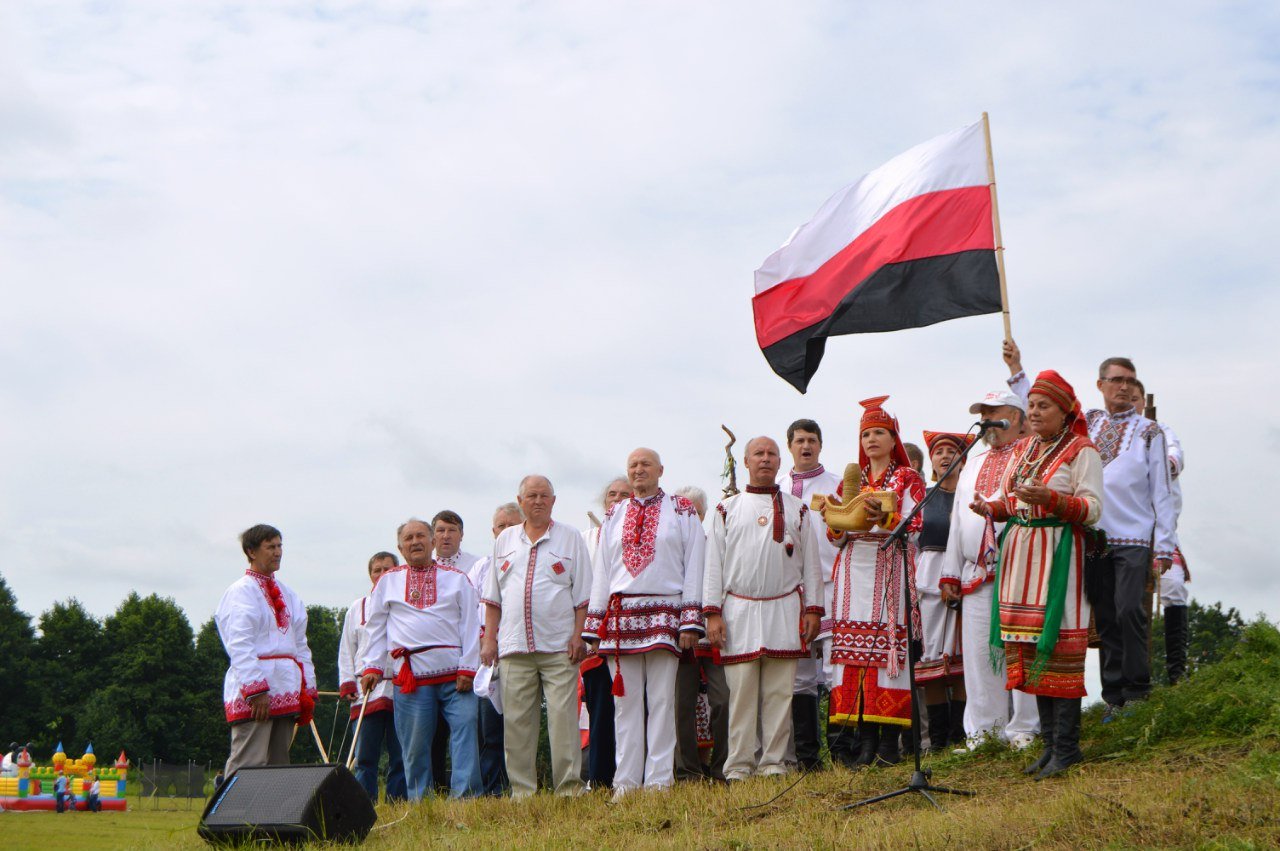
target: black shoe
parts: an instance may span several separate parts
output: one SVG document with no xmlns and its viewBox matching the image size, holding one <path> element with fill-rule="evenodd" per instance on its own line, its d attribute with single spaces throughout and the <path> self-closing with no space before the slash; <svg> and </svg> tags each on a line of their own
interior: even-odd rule
<svg viewBox="0 0 1280 851">
<path fill-rule="evenodd" d="M 851 767 L 856 769 L 871 765 L 875 760 L 881 737 L 881 724 L 863 721 L 858 727 L 858 752 Z"/>
<path fill-rule="evenodd" d="M 792 711 L 793 733 L 797 763 L 804 770 L 810 771 L 822 769 L 819 740 L 818 700 L 815 696 L 795 694 L 792 699 Z"/>
<path fill-rule="evenodd" d="M 880 740 L 876 750 L 874 765 L 897 765 L 902 759 L 899 747 L 899 737 L 901 730 L 895 725 L 881 724 Z"/>
<path fill-rule="evenodd" d="M 1059 774 L 1083 760 L 1083 755 L 1079 748 L 1080 723 L 1081 719 L 1081 698 L 1057 698 L 1055 702 L 1055 715 L 1053 757 L 1036 776 L 1035 780 L 1042 780 Z"/>
<path fill-rule="evenodd" d="M 1185 675 L 1188 648 L 1189 630 L 1188 606 L 1168 606 L 1164 611 L 1165 644 L 1166 652 L 1166 669 L 1170 685 L 1175 685 Z"/>
<path fill-rule="evenodd" d="M 829 720 L 827 730 L 827 742 L 829 751 L 833 764 L 838 763 L 850 768 L 861 767 L 856 765 L 859 749 L 859 738 L 856 726 L 834 723 Z"/>
<path fill-rule="evenodd" d="M 1053 698 L 1037 695 L 1036 700 L 1044 749 L 1041 755 L 1034 763 L 1023 769 L 1023 773 L 1029 775 L 1036 775 L 1048 765 L 1053 756 L 1055 732 L 1055 702 Z"/>
<path fill-rule="evenodd" d="M 928 733 L 930 742 L 928 753 L 942 753 L 946 748 L 950 739 L 950 708 L 947 703 L 926 704 Z"/>
</svg>

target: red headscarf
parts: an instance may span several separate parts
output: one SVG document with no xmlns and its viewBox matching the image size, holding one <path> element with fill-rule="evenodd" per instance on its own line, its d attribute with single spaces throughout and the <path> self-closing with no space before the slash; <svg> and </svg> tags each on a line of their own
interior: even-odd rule
<svg viewBox="0 0 1280 851">
<path fill-rule="evenodd" d="M 861 433 L 870 428 L 884 428 L 891 433 L 894 443 L 891 453 L 891 460 L 900 466 L 913 469 L 899 435 L 899 428 L 897 419 L 884 410 L 880 405 L 890 397 L 886 395 L 863 400 L 859 403 L 864 409 L 859 428 L 859 465 L 866 468 L 870 462 L 861 442 Z"/>
<path fill-rule="evenodd" d="M 1068 427 L 1072 433 L 1082 437 L 1088 437 L 1087 425 L 1083 416 L 1081 405 L 1075 394 L 1072 386 L 1056 370 L 1046 370 L 1039 373 L 1028 394 L 1042 394 L 1065 412 Z"/>
</svg>

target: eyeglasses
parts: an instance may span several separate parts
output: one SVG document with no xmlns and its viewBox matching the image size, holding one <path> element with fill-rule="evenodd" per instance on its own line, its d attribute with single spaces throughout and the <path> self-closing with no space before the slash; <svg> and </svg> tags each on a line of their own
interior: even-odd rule
<svg viewBox="0 0 1280 851">
<path fill-rule="evenodd" d="M 1139 382 L 1136 377 L 1120 376 L 1113 376 L 1100 379 L 1101 381 L 1115 385 L 1132 386 L 1138 386 Z"/>
</svg>

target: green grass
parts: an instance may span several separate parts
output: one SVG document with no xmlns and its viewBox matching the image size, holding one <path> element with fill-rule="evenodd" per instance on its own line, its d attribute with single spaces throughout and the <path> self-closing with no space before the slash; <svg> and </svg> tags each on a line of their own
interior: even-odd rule
<svg viewBox="0 0 1280 851">
<path fill-rule="evenodd" d="M 977 792 L 976 798 L 944 798 L 940 813 L 916 795 L 851 812 L 840 811 L 841 805 L 903 785 L 909 777 L 909 765 L 852 773 L 842 768 L 811 775 L 784 793 L 794 778 L 753 780 L 733 788 L 684 784 L 667 793 L 638 795 L 612 807 L 603 791 L 573 801 L 540 796 L 523 803 L 491 799 L 463 802 L 430 799 L 416 806 L 379 807 L 379 823 L 365 845 L 375 851 L 432 847 L 492 849 L 499 848 L 789 848 L 1180 848 L 1235 849 L 1280 847 L 1280 631 L 1262 622 L 1248 627 L 1243 640 L 1218 664 L 1205 667 L 1175 688 L 1160 690 L 1124 718 L 1104 726 L 1093 711 L 1086 719 L 1084 746 L 1087 762 L 1064 777 L 1037 784 L 1019 772 L 1030 757 L 990 744 L 973 753 L 928 759 L 936 782 Z M 204 846 L 193 831 L 199 812 L 156 812 L 140 809 L 127 813 L 71 816 L 0 814 L 0 849 L 68 847 L 196 849 Z"/>
</svg>

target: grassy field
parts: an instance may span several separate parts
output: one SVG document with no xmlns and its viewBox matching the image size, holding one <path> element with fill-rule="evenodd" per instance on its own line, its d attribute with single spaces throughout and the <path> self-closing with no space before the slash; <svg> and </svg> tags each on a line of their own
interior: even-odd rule
<svg viewBox="0 0 1280 851">
<path fill-rule="evenodd" d="M 379 824 L 365 845 L 371 849 L 417 849 L 427 842 L 443 848 L 798 848 L 1130 848 L 1280 848 L 1280 632 L 1257 624 L 1230 658 L 1172 689 L 1163 689 L 1127 717 L 1103 727 L 1096 710 L 1086 716 L 1084 745 L 1088 762 L 1061 778 L 1037 783 L 1019 773 L 1027 758 L 991 744 L 972 754 L 928 759 L 936 783 L 976 791 L 975 798 L 945 797 L 941 813 L 915 795 L 852 812 L 840 811 L 843 804 L 904 785 L 909 776 L 909 765 L 854 772 L 837 769 L 810 775 L 785 792 L 795 778 L 753 780 L 733 788 L 685 784 L 663 794 L 639 795 L 614 807 L 603 792 L 570 801 L 541 796 L 519 804 L 504 799 L 455 802 L 431 800 L 414 807 L 380 807 Z M 0 849 L 71 847 L 114 848 L 203 848 L 194 831 L 199 812 L 135 812 L 65 816 L 0 814 Z"/>
</svg>

